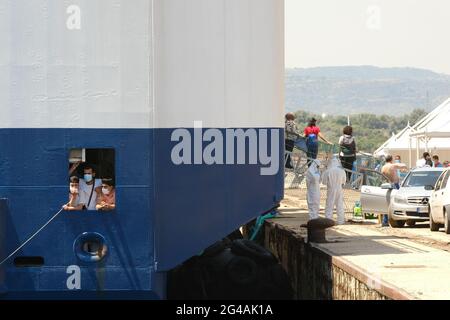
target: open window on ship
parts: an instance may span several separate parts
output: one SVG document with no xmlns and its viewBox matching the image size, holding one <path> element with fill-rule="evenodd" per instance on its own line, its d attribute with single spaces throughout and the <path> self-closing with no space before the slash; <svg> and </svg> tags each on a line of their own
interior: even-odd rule
<svg viewBox="0 0 450 320">
<path fill-rule="evenodd" d="M 70 211 L 80 211 L 82 210 L 108 212 L 116 209 L 116 190 L 115 167 L 115 149 L 92 149 L 80 148 L 70 150 L 69 155 L 68 177 L 69 191 L 68 201 L 64 209 Z"/>
</svg>

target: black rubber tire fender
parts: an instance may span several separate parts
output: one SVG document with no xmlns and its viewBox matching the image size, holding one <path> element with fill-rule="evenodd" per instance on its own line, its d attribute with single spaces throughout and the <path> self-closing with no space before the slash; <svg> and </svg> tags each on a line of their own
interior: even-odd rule
<svg viewBox="0 0 450 320">
<path fill-rule="evenodd" d="M 202 256 L 205 257 L 211 257 L 221 252 L 230 246 L 231 243 L 232 242 L 227 239 L 223 239 L 223 240 L 218 241 L 204 250 Z"/>
<path fill-rule="evenodd" d="M 278 263 L 277 259 L 270 251 L 254 242 L 246 239 L 239 239 L 241 240 L 236 240 L 232 242 L 231 247 L 232 252 L 237 255 L 252 258 L 260 262 L 267 263 Z"/>
<path fill-rule="evenodd" d="M 249 285 L 255 283 L 258 278 L 258 267 L 256 263 L 252 260 L 246 257 L 240 256 L 236 256 L 227 264 L 226 271 L 228 278 L 234 283 L 240 285 Z"/>
</svg>

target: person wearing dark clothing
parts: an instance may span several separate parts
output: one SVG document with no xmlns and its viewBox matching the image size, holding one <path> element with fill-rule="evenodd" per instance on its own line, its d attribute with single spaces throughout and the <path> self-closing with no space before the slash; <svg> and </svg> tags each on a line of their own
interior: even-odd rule
<svg viewBox="0 0 450 320">
<path fill-rule="evenodd" d="M 289 152 L 292 152 L 294 147 L 295 141 L 301 136 L 299 135 L 297 126 L 295 122 L 295 115 L 292 113 L 287 113 L 285 116 L 285 150 Z M 290 154 L 287 154 L 285 158 L 285 167 L 291 169 L 293 168 Z"/>
<path fill-rule="evenodd" d="M 424 152 L 423 155 L 422 159 L 421 159 L 417 161 L 416 166 L 418 168 L 428 167 L 432 167 L 433 165 L 433 163 L 431 159 L 431 155 L 427 152 Z"/>
<path fill-rule="evenodd" d="M 347 183 L 351 180 L 353 165 L 356 159 L 356 144 L 355 140 L 353 136 L 353 130 L 351 126 L 346 126 L 343 130 L 343 135 L 340 137 L 339 142 L 340 150 L 341 150 L 339 155 L 341 163 L 344 169 L 346 169 Z"/>
</svg>

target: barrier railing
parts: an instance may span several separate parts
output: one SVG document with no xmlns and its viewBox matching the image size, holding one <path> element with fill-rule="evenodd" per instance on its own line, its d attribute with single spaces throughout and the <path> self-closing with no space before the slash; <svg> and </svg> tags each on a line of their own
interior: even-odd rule
<svg viewBox="0 0 450 320">
<path fill-rule="evenodd" d="M 353 210 L 355 203 L 360 200 L 360 191 L 362 185 L 377 185 L 378 181 L 375 181 L 379 175 L 371 175 L 371 172 L 379 172 L 372 167 L 379 167 L 380 161 L 366 154 L 358 154 L 356 165 L 356 170 L 350 170 L 344 169 L 346 172 L 351 174 L 349 180 L 344 187 L 344 205 L 347 217 L 353 216 Z M 308 162 L 313 160 L 307 157 L 306 149 L 297 147 L 297 144 L 292 152 L 285 151 L 285 168 L 290 159 L 292 166 L 290 169 L 285 169 L 285 189 L 299 189 L 298 196 L 302 198 L 306 198 L 306 182 L 305 178 L 308 167 Z M 323 143 L 319 143 L 319 149 L 318 158 L 321 162 L 320 170 L 323 172 L 329 159 L 338 155 L 340 151 L 340 147 L 336 145 L 331 145 Z M 321 194 L 321 202 L 323 206 L 326 198 L 326 187 L 322 185 Z"/>
</svg>

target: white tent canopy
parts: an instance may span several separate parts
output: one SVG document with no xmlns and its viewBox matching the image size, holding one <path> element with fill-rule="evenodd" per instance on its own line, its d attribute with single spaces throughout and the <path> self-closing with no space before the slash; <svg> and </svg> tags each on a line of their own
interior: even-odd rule
<svg viewBox="0 0 450 320">
<path fill-rule="evenodd" d="M 397 135 L 393 133 L 391 137 L 378 148 L 374 153 L 375 156 L 382 156 L 386 155 L 385 150 L 385 148 L 389 146 L 396 137 Z"/>
<path fill-rule="evenodd" d="M 450 99 L 447 100 L 421 119 L 412 127 L 408 125 L 401 131 L 389 139 L 375 151 L 374 156 L 380 156 L 388 154 L 397 155 L 401 155 L 403 160 L 408 159 L 411 167 L 415 165 L 415 160 L 421 157 L 421 154 L 424 150 L 434 154 L 439 154 L 441 159 L 449 158 L 445 160 L 450 160 Z"/>
<path fill-rule="evenodd" d="M 447 100 L 419 121 L 413 128 L 414 132 L 410 135 L 416 137 L 421 137 L 426 139 L 435 138 L 433 137 L 440 138 L 445 137 L 450 138 L 450 99 Z"/>
</svg>

